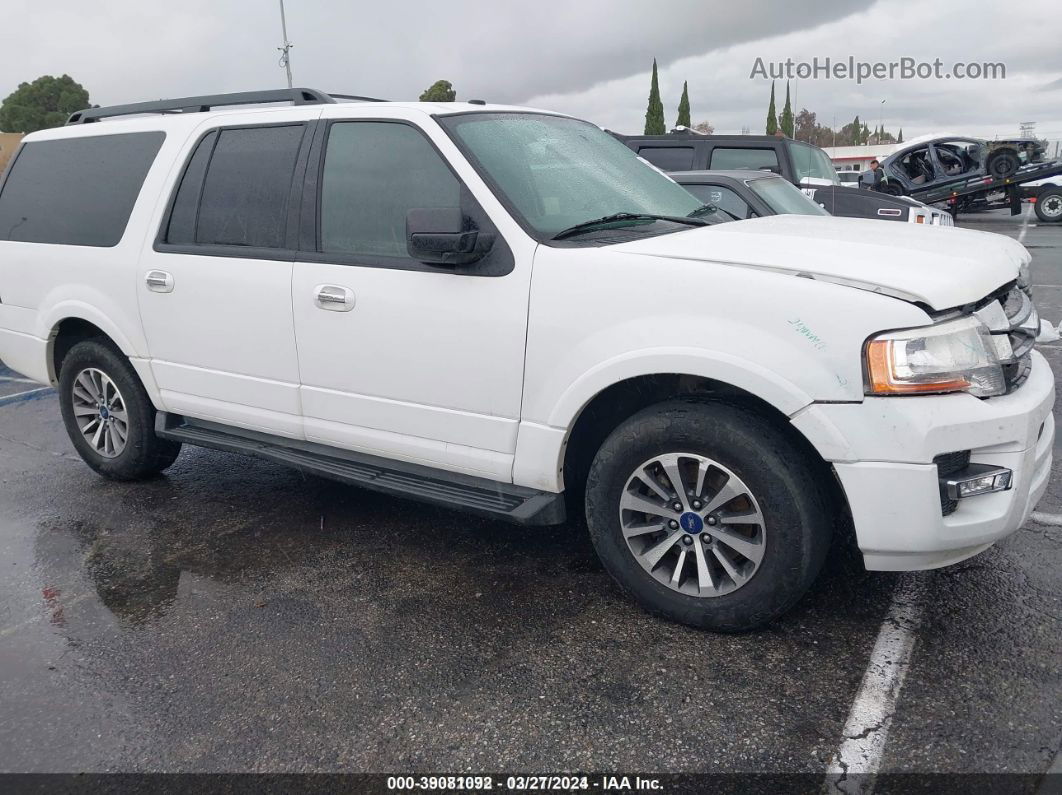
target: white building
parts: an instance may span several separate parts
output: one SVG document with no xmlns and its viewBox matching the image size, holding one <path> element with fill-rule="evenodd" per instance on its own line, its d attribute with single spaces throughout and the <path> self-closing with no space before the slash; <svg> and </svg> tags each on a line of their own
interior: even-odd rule
<svg viewBox="0 0 1062 795">
<path fill-rule="evenodd" d="M 896 148 L 896 143 L 885 143 L 887 144 L 873 145 L 826 147 L 824 149 L 838 171 L 854 171 L 861 172 L 869 169 L 870 161 L 874 159 L 882 160 Z"/>
</svg>

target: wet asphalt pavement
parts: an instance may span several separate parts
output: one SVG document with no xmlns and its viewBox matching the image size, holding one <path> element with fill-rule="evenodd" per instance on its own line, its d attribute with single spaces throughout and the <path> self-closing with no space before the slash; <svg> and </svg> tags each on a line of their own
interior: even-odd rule
<svg viewBox="0 0 1062 795">
<path fill-rule="evenodd" d="M 79 461 L 64 433 L 54 392 L 4 402 L 33 385 L 0 379 L 0 771 L 137 771 L 564 772 L 577 770 L 822 772 L 833 755 L 899 575 L 866 572 L 838 548 L 821 579 L 796 609 L 766 630 L 736 637 L 706 634 L 651 618 L 623 598 L 602 569 L 580 528 L 526 529 L 373 494 L 252 459 L 188 447 L 164 477 L 134 485 L 102 481 Z M 927 574 L 926 612 L 885 750 L 884 771 L 1045 772 L 1062 739 L 1062 572 L 1062 527 L 1034 523 L 967 563 Z M 1041 315 L 1062 321 L 1062 226 L 1027 228 Z M 961 225 L 1019 236 L 1020 220 L 996 213 L 962 218 Z M 1056 475 L 1039 512 L 1062 514 L 1062 479 Z M 1062 376 L 1062 343 L 1041 347 Z"/>
</svg>

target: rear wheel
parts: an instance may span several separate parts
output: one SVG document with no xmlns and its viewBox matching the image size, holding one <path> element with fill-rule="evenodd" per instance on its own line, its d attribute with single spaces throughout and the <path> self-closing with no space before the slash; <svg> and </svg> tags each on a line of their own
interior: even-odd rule
<svg viewBox="0 0 1062 795">
<path fill-rule="evenodd" d="M 762 625 L 788 610 L 806 591 L 819 572 L 829 544 L 833 524 L 814 466 L 790 439 L 756 414 L 721 403 L 672 402 L 649 408 L 628 420 L 611 434 L 595 457 L 588 480 L 586 502 L 587 519 L 593 542 L 607 570 L 636 601 L 650 611 L 682 623 L 720 631 L 743 631 Z"/>
<path fill-rule="evenodd" d="M 1002 180 L 1011 177 L 1018 169 L 1020 165 L 1019 159 L 1016 153 L 1008 150 L 1003 150 L 995 153 L 990 157 L 987 164 L 987 168 L 989 175 L 996 179 Z"/>
<path fill-rule="evenodd" d="M 1062 188 L 1052 187 L 1039 191 L 1035 205 L 1035 211 L 1038 218 L 1044 222 L 1057 222 L 1062 220 Z"/>
<path fill-rule="evenodd" d="M 180 452 L 181 444 L 158 438 L 154 433 L 155 409 L 128 359 L 109 346 L 94 339 L 74 344 L 61 363 L 59 379 L 60 408 L 68 434 L 77 452 L 90 467 L 103 476 L 117 480 L 133 480 L 145 478 L 162 471 L 172 464 Z"/>
</svg>

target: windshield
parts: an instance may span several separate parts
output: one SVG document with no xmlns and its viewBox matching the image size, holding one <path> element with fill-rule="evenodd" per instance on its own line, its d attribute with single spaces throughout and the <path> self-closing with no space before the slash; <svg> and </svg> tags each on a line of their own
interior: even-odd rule
<svg viewBox="0 0 1062 795">
<path fill-rule="evenodd" d="M 790 140 L 789 145 L 797 182 L 810 178 L 826 180 L 832 184 L 840 184 L 836 171 L 831 161 L 824 151 L 816 147 Z"/>
<path fill-rule="evenodd" d="M 578 224 L 618 213 L 633 213 L 683 217 L 699 209 L 702 203 L 664 174 L 644 161 L 619 141 L 590 123 L 568 118 L 532 113 L 474 113 L 438 118 L 503 202 L 539 240 L 546 240 Z M 690 228 L 669 222 L 641 223 L 638 228 L 657 234 Z"/>
<path fill-rule="evenodd" d="M 829 213 L 791 183 L 781 178 L 765 178 L 745 181 L 749 188 L 761 198 L 778 214 L 829 215 Z"/>
</svg>

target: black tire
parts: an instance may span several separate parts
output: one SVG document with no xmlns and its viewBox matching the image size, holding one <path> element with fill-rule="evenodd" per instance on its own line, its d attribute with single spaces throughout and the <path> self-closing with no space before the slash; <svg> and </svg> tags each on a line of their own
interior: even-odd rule
<svg viewBox="0 0 1062 795">
<path fill-rule="evenodd" d="M 880 192 L 893 196 L 902 196 L 905 192 L 902 186 L 897 182 L 890 181 L 883 184 L 880 190 Z"/>
<path fill-rule="evenodd" d="M 59 393 L 61 412 L 69 436 L 78 453 L 88 466 L 104 477 L 121 481 L 141 480 L 155 475 L 169 467 L 176 459 L 181 449 L 181 444 L 156 437 L 154 430 L 156 411 L 137 375 L 126 357 L 109 345 L 97 340 L 87 340 L 74 344 L 60 364 Z M 107 457 L 99 452 L 80 430 L 75 412 L 75 382 L 88 368 L 103 373 L 113 382 L 122 398 L 127 418 L 124 446 L 116 456 Z"/>
<path fill-rule="evenodd" d="M 745 631 L 764 625 L 787 611 L 803 596 L 820 571 L 828 549 L 834 523 L 821 480 L 824 472 L 791 440 L 761 416 L 735 406 L 714 402 L 673 401 L 648 408 L 627 420 L 608 437 L 596 455 L 589 474 L 586 497 L 586 516 L 593 543 L 606 569 L 635 601 L 652 613 L 698 628 L 727 632 Z M 624 537 L 619 506 L 630 477 L 644 462 L 668 453 L 698 454 L 723 465 L 748 486 L 763 516 L 764 548 L 759 566 L 743 585 L 721 595 L 701 596 L 682 594 L 655 578 L 637 560 Z"/>
<path fill-rule="evenodd" d="M 1034 205 L 1036 214 L 1039 220 L 1045 223 L 1054 223 L 1062 221 L 1062 188 L 1056 187 L 1047 187 L 1039 191 Z"/>
<path fill-rule="evenodd" d="M 990 156 L 987 165 L 987 170 L 989 175 L 996 179 L 1001 180 L 1011 177 L 1020 168 L 1020 161 L 1016 153 L 1008 150 L 1003 150 L 997 152 Z"/>
</svg>

